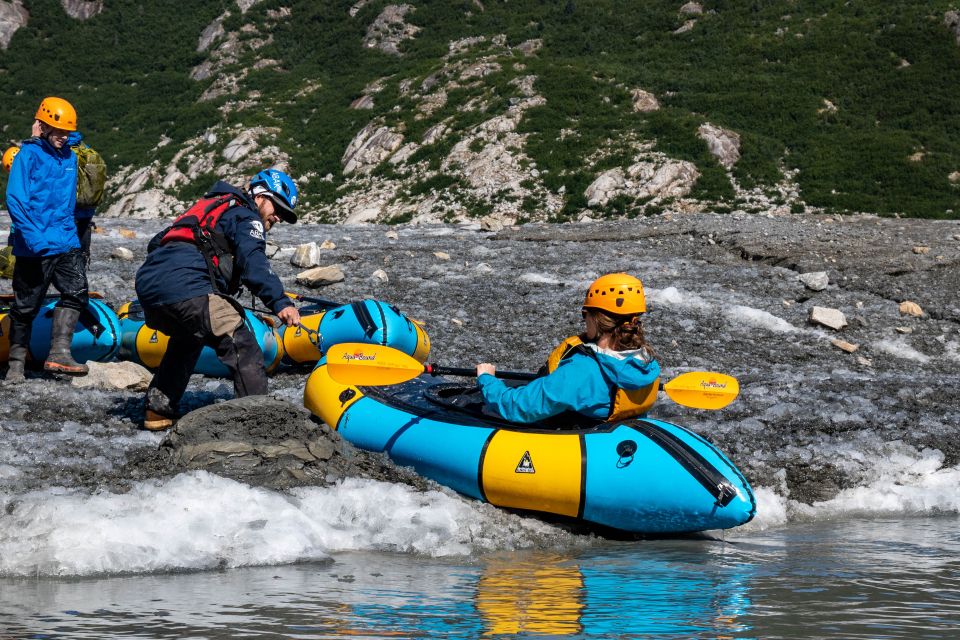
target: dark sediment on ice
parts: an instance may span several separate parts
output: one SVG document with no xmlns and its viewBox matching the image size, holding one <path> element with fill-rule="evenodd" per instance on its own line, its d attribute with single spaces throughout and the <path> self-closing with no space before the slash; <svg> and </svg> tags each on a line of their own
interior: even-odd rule
<svg viewBox="0 0 960 640">
<path fill-rule="evenodd" d="M 195 410 L 184 416 L 166 436 L 157 450 L 141 452 L 128 466 L 131 475 L 163 476 L 191 470 L 203 470 L 255 486 L 283 489 L 299 486 L 329 486 L 347 477 L 358 477 L 405 484 L 424 490 L 428 483 L 411 470 L 393 465 L 385 455 L 356 449 L 327 426 L 311 421 L 309 412 L 291 403 L 266 396 L 252 396 L 220 403 Z"/>
</svg>

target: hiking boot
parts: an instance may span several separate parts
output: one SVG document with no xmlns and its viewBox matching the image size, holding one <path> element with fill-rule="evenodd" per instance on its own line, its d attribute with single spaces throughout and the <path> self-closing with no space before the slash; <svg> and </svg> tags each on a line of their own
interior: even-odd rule
<svg viewBox="0 0 960 640">
<path fill-rule="evenodd" d="M 9 367 L 4 380 L 4 385 L 13 385 L 25 382 L 24 368 L 28 349 L 26 345 L 15 344 L 10 346 L 9 359 L 8 363 Z"/>
<path fill-rule="evenodd" d="M 144 429 L 152 431 L 161 431 L 171 428 L 175 423 L 174 419 L 157 412 L 150 409 L 145 410 Z"/>
<path fill-rule="evenodd" d="M 44 364 L 44 371 L 80 376 L 88 374 L 88 366 L 77 362 L 73 359 L 71 352 L 71 345 L 74 334 L 74 329 L 80 314 L 78 310 L 56 307 L 53 313 L 52 334 L 50 352 Z"/>
</svg>

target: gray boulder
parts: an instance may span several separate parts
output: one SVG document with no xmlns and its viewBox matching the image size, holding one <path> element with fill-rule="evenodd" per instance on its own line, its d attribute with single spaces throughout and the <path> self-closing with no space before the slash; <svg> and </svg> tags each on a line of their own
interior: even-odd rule
<svg viewBox="0 0 960 640">
<path fill-rule="evenodd" d="M 13 0 L 13 2 L 0 2 L 0 49 L 6 50 L 14 34 L 18 29 L 27 25 L 29 18 L 29 12 L 24 8 L 21 0 Z"/>
<path fill-rule="evenodd" d="M 204 470 L 251 485 L 277 489 L 308 485 L 329 486 L 346 477 L 359 477 L 406 484 L 424 490 L 428 482 L 409 470 L 396 467 L 385 456 L 356 449 L 327 426 L 312 422 L 308 411 L 301 407 L 267 396 L 251 396 L 200 408 L 184 416 L 168 434 L 160 446 L 160 456 L 178 470 Z"/>
</svg>

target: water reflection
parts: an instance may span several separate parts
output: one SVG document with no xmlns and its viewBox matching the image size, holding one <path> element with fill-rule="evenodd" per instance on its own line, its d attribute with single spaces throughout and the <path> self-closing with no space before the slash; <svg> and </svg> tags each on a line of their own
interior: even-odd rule
<svg viewBox="0 0 960 640">
<path fill-rule="evenodd" d="M 580 556 L 575 562 L 564 556 L 539 555 L 498 558 L 484 562 L 483 575 L 477 582 L 476 607 L 484 622 L 486 635 L 581 635 L 586 637 L 722 637 L 745 632 L 749 627 L 742 619 L 750 605 L 748 587 L 752 566 L 747 562 L 719 563 L 709 554 L 664 550 L 661 546 L 646 555 L 633 547 L 628 551 Z M 711 561 L 706 566 L 698 559 Z"/>
<path fill-rule="evenodd" d="M 378 552 L 338 554 L 331 565 L 309 564 L 200 573 L 117 577 L 79 580 L 0 580 L 0 637 L 32 638 L 392 638 L 794 638 L 800 628 L 806 637 L 881 638 L 955 638 L 960 624 L 960 520 L 954 518 L 846 523 L 818 523 L 740 538 L 735 544 L 698 540 L 626 543 L 598 541 L 594 546 L 551 553 L 522 552 L 442 559 Z"/>
<path fill-rule="evenodd" d="M 477 591 L 474 600 L 485 626 L 484 635 L 493 635 L 529 633 L 543 635 L 568 635 L 582 633 L 581 620 L 584 607 L 584 577 L 578 565 L 560 556 L 544 556 L 532 558 L 496 558 L 487 562 L 477 583 Z"/>
</svg>

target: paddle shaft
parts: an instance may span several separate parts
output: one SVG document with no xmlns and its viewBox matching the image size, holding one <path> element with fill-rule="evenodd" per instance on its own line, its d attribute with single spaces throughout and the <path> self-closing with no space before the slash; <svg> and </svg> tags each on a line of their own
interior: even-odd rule
<svg viewBox="0 0 960 640">
<path fill-rule="evenodd" d="M 435 376 L 446 375 L 468 377 L 477 377 L 476 369 L 466 368 L 450 367 L 428 364 L 424 366 L 424 373 Z M 526 381 L 530 381 L 538 378 L 537 374 L 528 372 L 502 371 L 496 371 L 495 377 L 503 379 Z"/>
<path fill-rule="evenodd" d="M 341 303 L 329 300 L 296 294 L 292 294 L 293 299 L 300 301 L 308 302 L 314 304 L 327 308 L 332 308 L 342 306 Z"/>
</svg>

